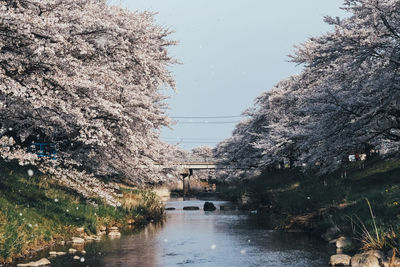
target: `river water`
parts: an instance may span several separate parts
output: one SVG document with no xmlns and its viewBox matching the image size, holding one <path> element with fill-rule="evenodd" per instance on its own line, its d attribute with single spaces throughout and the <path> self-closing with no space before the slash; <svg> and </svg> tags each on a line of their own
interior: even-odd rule
<svg viewBox="0 0 400 267">
<path fill-rule="evenodd" d="M 329 245 L 324 242 L 304 234 L 296 233 L 287 233 L 260 228 L 249 222 L 248 215 L 235 211 L 220 211 L 219 206 L 228 204 L 222 201 L 212 201 L 218 208 L 215 212 L 206 212 L 202 210 L 204 201 L 196 200 L 183 201 L 182 199 L 174 199 L 166 202 L 166 207 L 173 207 L 177 210 L 166 211 L 166 221 L 161 223 L 152 223 L 140 231 L 136 232 L 130 231 L 125 232 L 120 239 L 106 240 L 84 245 L 87 252 L 84 256 L 85 262 L 73 260 L 71 255 L 62 256 L 51 260 L 53 266 L 65 267 L 70 266 L 111 266 L 138 266 L 142 267 L 163 266 L 227 266 L 231 267 L 262 266 L 326 266 L 332 249 Z M 201 210 L 193 211 L 184 211 L 183 206 L 198 206 Z M 68 246 L 60 250 L 66 251 Z"/>
</svg>

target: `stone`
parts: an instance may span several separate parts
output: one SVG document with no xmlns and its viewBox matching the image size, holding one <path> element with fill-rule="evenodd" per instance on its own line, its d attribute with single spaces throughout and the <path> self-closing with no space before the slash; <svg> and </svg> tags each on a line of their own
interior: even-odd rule
<svg viewBox="0 0 400 267">
<path fill-rule="evenodd" d="M 76 232 L 81 233 L 85 232 L 84 231 L 84 227 L 78 227 L 77 229 L 76 227 Z"/>
<path fill-rule="evenodd" d="M 104 226 L 100 226 L 99 229 L 99 231 L 105 231 L 108 229 Z"/>
<path fill-rule="evenodd" d="M 169 207 L 167 208 L 164 209 L 168 211 L 175 210 L 177 209 L 173 207 L 172 207 Z"/>
<path fill-rule="evenodd" d="M 376 250 L 370 250 L 364 253 L 367 253 L 365 254 L 374 255 L 376 257 L 381 261 L 383 261 L 385 257 L 384 253 L 382 251 Z"/>
<path fill-rule="evenodd" d="M 80 257 L 78 256 L 74 256 L 73 259 L 76 260 L 80 260 Z"/>
<path fill-rule="evenodd" d="M 72 243 L 77 244 L 83 244 L 85 241 L 83 238 L 75 237 L 72 238 Z"/>
<path fill-rule="evenodd" d="M 343 266 L 350 265 L 350 263 L 351 257 L 349 255 L 343 254 L 335 254 L 337 255 L 332 255 L 330 258 L 329 264 L 333 266 L 338 266 L 345 265 Z"/>
<path fill-rule="evenodd" d="M 96 237 L 94 236 L 86 236 L 85 239 L 87 241 L 91 241 L 95 240 Z"/>
<path fill-rule="evenodd" d="M 83 255 L 87 254 L 86 253 L 85 249 L 84 251 L 83 249 L 80 253 Z"/>
<path fill-rule="evenodd" d="M 57 252 L 57 254 L 55 255 L 59 256 L 63 256 L 67 254 L 66 252 Z"/>
<path fill-rule="evenodd" d="M 119 231 L 119 228 L 114 226 L 115 227 L 111 227 L 110 226 L 109 231 Z"/>
<path fill-rule="evenodd" d="M 199 210 L 199 207 L 193 206 L 187 206 L 183 207 L 183 210 Z"/>
<path fill-rule="evenodd" d="M 102 235 L 106 235 L 106 231 L 101 231 L 96 235 L 99 237 L 104 236 Z"/>
<path fill-rule="evenodd" d="M 352 242 L 351 239 L 350 239 L 346 237 L 342 236 L 336 239 L 336 248 L 339 248 L 344 249 L 348 248 L 352 246 Z"/>
<path fill-rule="evenodd" d="M 113 231 L 111 232 L 107 235 L 111 238 L 116 238 L 121 236 L 121 233 L 119 232 Z"/>
<path fill-rule="evenodd" d="M 366 252 L 354 255 L 351 259 L 351 266 L 358 267 L 380 267 L 382 263 L 383 265 L 384 256 L 382 252 L 377 250 L 371 250 Z"/>
<path fill-rule="evenodd" d="M 76 249 L 72 248 L 71 247 L 68 251 L 69 254 L 74 254 L 78 251 Z"/>
<path fill-rule="evenodd" d="M 134 219 L 128 219 L 127 222 L 127 224 L 132 225 L 136 222 L 135 221 Z"/>
<path fill-rule="evenodd" d="M 50 251 L 49 254 L 51 256 L 56 256 L 57 254 L 57 252 L 55 251 Z"/>
<path fill-rule="evenodd" d="M 43 258 L 39 260 L 34 262 L 30 262 L 25 264 L 19 264 L 16 266 L 21 267 L 33 267 L 46 266 L 51 264 L 51 263 L 47 258 Z"/>
<path fill-rule="evenodd" d="M 211 202 L 205 202 L 204 205 L 203 209 L 205 210 L 203 211 L 215 211 L 216 209 L 215 205 Z"/>
</svg>

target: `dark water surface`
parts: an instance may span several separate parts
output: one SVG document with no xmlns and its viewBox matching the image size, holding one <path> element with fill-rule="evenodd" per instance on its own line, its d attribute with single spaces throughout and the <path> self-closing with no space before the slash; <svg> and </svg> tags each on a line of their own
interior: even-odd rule
<svg viewBox="0 0 400 267">
<path fill-rule="evenodd" d="M 94 266 L 187 266 L 237 266 L 241 267 L 250 266 L 326 266 L 332 249 L 326 243 L 306 235 L 298 233 L 286 233 L 267 230 L 256 227 L 248 221 L 248 216 L 236 211 L 219 211 L 219 207 L 227 202 L 213 201 L 218 210 L 214 212 L 204 212 L 202 209 L 204 201 L 195 200 L 185 201 L 181 199 L 167 201 L 166 207 L 175 207 L 176 211 L 167 211 L 166 221 L 162 223 L 154 223 L 149 225 L 141 231 L 137 233 L 124 234 L 120 239 L 106 240 L 85 245 L 86 254 L 84 262 L 74 261 L 71 255 L 63 256 L 52 259 L 52 266 Z M 185 211 L 181 209 L 185 206 L 197 206 L 201 209 L 197 211 Z M 57 251 L 67 251 L 67 246 Z"/>
</svg>

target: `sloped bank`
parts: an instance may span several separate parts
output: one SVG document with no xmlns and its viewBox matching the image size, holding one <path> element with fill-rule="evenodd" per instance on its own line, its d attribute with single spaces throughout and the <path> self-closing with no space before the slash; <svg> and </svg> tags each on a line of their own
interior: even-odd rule
<svg viewBox="0 0 400 267">
<path fill-rule="evenodd" d="M 346 253 L 350 255 L 379 250 L 385 256 L 378 259 L 380 263 L 388 262 L 395 250 L 395 256 L 400 254 L 400 162 L 399 158 L 385 159 L 377 157 L 365 162 L 357 162 L 346 165 L 340 170 L 332 174 L 321 176 L 311 172 L 305 172 L 300 169 L 288 169 L 265 172 L 259 177 L 242 182 L 234 186 L 219 186 L 219 190 L 224 194 L 237 202 L 242 209 L 250 210 L 259 223 L 271 228 L 289 231 L 302 231 L 311 233 L 336 245 L 336 239 L 344 237 L 352 241 L 350 245 L 342 247 L 339 254 Z M 399 261 L 396 257 L 393 261 Z"/>
<path fill-rule="evenodd" d="M 84 199 L 74 191 L 61 185 L 42 174 L 36 173 L 31 177 L 27 171 L 33 172 L 30 168 L 18 166 L 18 164 L 8 163 L 1 161 L 0 166 L 0 264 L 6 264 L 30 255 L 56 244 L 61 244 L 72 241 L 74 237 L 89 240 L 104 233 L 109 234 L 115 227 L 119 229 L 123 226 L 128 224 L 136 226 L 145 224 L 151 220 L 158 220 L 162 218 L 164 210 L 162 203 L 154 193 L 147 191 L 120 187 L 119 194 L 122 207 L 115 207 L 105 204 L 101 199 Z"/>
</svg>

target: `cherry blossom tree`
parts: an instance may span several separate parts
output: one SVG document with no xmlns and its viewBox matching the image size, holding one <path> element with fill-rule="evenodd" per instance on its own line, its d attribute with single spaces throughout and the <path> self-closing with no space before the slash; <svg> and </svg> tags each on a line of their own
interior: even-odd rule
<svg viewBox="0 0 400 267">
<path fill-rule="evenodd" d="M 398 74 L 399 70 L 399 36 L 397 32 L 400 27 L 399 20 L 400 3 L 393 1 L 384 1 L 359 0 L 355 1 L 345 1 L 344 9 L 352 15 L 342 20 L 328 17 L 324 20 L 335 27 L 333 31 L 316 38 L 312 38 L 300 46 L 293 57 L 294 61 L 305 66 L 303 78 L 307 84 L 303 93 L 303 110 L 318 119 L 313 125 L 314 134 L 310 134 L 307 144 L 310 148 L 309 154 L 313 160 L 325 161 L 327 165 L 351 152 L 366 152 L 372 147 L 382 147 L 383 143 L 390 151 L 397 151 L 400 139 L 399 86 Z"/>
<path fill-rule="evenodd" d="M 299 75 L 291 77 L 277 84 L 274 88 L 258 97 L 249 117 L 237 125 L 231 137 L 218 145 L 217 154 L 227 161 L 244 161 L 251 155 L 258 155 L 260 168 L 264 169 L 283 159 L 289 161 L 290 165 L 305 164 L 312 167 L 317 163 L 322 172 L 332 171 L 340 166 L 340 160 L 350 153 L 368 153 L 371 148 L 381 149 L 389 153 L 398 153 L 400 137 L 400 95 L 399 91 L 400 43 L 399 21 L 400 5 L 399 1 L 346 0 L 343 7 L 350 15 L 343 19 L 326 17 L 324 21 L 333 26 L 333 30 L 321 36 L 311 38 L 297 47 L 292 59 L 296 63 L 303 65 L 303 70 Z"/>
<path fill-rule="evenodd" d="M 147 12 L 139 13 L 108 5 L 104 0 L 0 0 L 0 135 L 12 140 L 12 146 L 3 145 L 2 156 L 8 159 L 16 158 L 22 161 L 27 159 L 36 164 L 45 166 L 44 160 L 34 162 L 31 155 L 26 152 L 33 142 L 57 143 L 58 148 L 57 161 L 45 163 L 67 169 L 72 168 L 105 177 L 112 176 L 123 177 L 126 181 L 137 184 L 156 183 L 164 180 L 163 169 L 159 164 L 165 164 L 163 155 L 168 153 L 169 146 L 160 140 L 159 128 L 170 125 L 170 119 L 166 116 L 163 90 L 168 87 L 175 88 L 175 83 L 168 67 L 176 61 L 169 56 L 167 48 L 176 42 L 168 39 L 170 31 L 153 23 L 153 14 Z"/>
<path fill-rule="evenodd" d="M 191 156 L 194 157 L 198 157 L 203 159 L 204 160 L 211 160 L 213 157 L 213 151 L 211 147 L 205 146 L 198 146 L 200 147 L 193 148 L 191 151 Z"/>
</svg>

